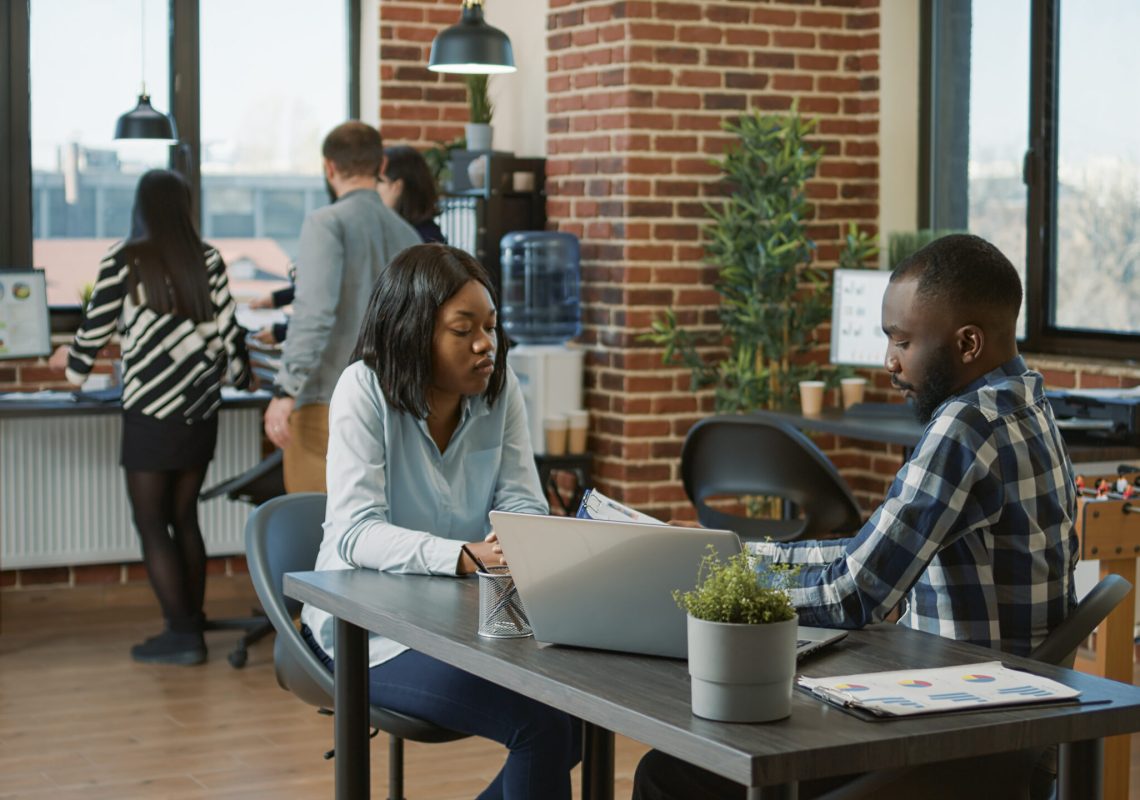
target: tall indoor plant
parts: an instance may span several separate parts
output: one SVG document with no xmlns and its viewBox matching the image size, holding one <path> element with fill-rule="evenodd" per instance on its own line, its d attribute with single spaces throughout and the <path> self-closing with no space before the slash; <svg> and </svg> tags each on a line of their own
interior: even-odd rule
<svg viewBox="0 0 1140 800">
<path fill-rule="evenodd" d="M 795 669 L 798 618 L 787 590 L 788 580 L 797 570 L 777 565 L 759 565 L 756 557 L 745 550 L 722 562 L 714 551 L 705 555 L 700 564 L 696 589 L 672 594 L 678 605 L 687 612 L 688 657 L 693 714 L 704 718 L 732 722 L 766 722 L 789 716 Z"/>
<path fill-rule="evenodd" d="M 486 151 L 491 149 L 493 130 L 491 123 L 494 109 L 488 94 L 488 74 L 473 74 L 466 77 L 467 94 L 469 106 L 469 122 L 464 128 L 468 151 Z"/>
<path fill-rule="evenodd" d="M 768 115 L 757 112 L 723 124 L 738 140 L 717 163 L 732 193 L 719 208 L 705 204 L 712 223 L 705 227 L 707 261 L 720 269 L 715 288 L 721 296 L 719 311 L 721 330 L 692 332 L 681 325 L 671 310 L 654 323 L 646 339 L 665 346 L 664 362 L 691 368 L 694 390 L 714 387 L 717 412 L 723 413 L 784 406 L 795 401 L 799 381 L 824 377 L 838 379 L 837 372 L 821 376 L 821 366 L 807 357 L 814 344 L 814 330 L 830 316 L 830 289 L 826 273 L 811 266 L 815 245 L 807 232 L 809 204 L 804 188 L 822 159 L 822 149 L 808 143 L 816 121 L 803 119 L 794 108 L 789 115 Z M 840 255 L 840 267 L 858 267 L 877 250 L 873 239 L 851 227 Z M 701 348 L 724 347 L 729 352 L 718 360 L 709 360 Z"/>
</svg>

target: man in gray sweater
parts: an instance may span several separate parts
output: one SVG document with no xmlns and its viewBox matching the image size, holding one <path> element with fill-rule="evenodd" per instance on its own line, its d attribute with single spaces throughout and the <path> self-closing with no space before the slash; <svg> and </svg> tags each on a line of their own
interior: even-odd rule
<svg viewBox="0 0 1140 800">
<path fill-rule="evenodd" d="M 272 399 L 263 417 L 268 438 L 284 451 L 284 476 L 287 492 L 326 491 L 325 464 L 328 436 L 328 406 L 336 382 L 349 361 L 376 277 L 397 253 L 421 241 L 413 227 L 384 205 L 376 189 L 383 166 L 383 144 L 378 130 L 364 123 L 352 120 L 336 127 L 325 138 L 322 149 L 325 177 L 336 199 L 333 204 L 313 211 L 305 218 L 300 235 L 293 312 Z"/>
</svg>

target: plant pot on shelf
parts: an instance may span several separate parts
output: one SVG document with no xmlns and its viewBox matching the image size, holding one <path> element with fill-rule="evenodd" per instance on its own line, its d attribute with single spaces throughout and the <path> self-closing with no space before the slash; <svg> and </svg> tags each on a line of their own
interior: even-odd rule
<svg viewBox="0 0 1140 800">
<path fill-rule="evenodd" d="M 755 624 L 710 622 L 688 615 L 687 624 L 689 673 L 691 677 L 691 702 L 693 714 L 706 719 L 730 722 L 769 722 L 790 716 L 794 676 L 798 617 L 775 623 Z"/>
<path fill-rule="evenodd" d="M 493 128 L 490 124 L 480 123 L 469 123 L 465 125 L 465 133 L 467 150 L 472 151 L 487 151 L 491 150 L 492 144 Z"/>
</svg>

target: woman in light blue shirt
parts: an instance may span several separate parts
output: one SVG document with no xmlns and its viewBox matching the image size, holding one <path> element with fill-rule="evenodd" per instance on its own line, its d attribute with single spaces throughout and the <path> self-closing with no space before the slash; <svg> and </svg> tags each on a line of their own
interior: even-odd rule
<svg viewBox="0 0 1140 800">
<path fill-rule="evenodd" d="M 341 374 L 330 404 L 327 468 L 328 502 L 317 569 L 367 568 L 404 573 L 454 576 L 472 573 L 476 565 L 461 547 L 465 544 L 481 561 L 499 561 L 487 517 L 490 509 L 542 514 L 549 510 L 537 475 L 520 387 L 498 346 L 503 337 L 489 278 L 477 261 L 461 250 L 437 243 L 408 247 L 393 260 L 376 282 L 350 366 Z M 369 640 L 371 702 L 454 730 L 493 739 L 509 747 L 508 761 L 480 798 L 570 798 L 569 772 L 579 758 L 579 726 L 572 717 L 372 633 Z M 333 655 L 333 619 L 325 612 L 307 605 L 302 612 L 303 634 L 330 668 Z"/>
</svg>

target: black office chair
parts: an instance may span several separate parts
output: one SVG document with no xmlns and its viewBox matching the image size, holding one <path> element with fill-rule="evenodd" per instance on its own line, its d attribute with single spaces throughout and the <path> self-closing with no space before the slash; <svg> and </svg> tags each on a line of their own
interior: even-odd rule
<svg viewBox="0 0 1140 800">
<path fill-rule="evenodd" d="M 841 787 L 819 796 L 817 800 L 890 800 L 920 796 L 931 798 L 971 796 L 1008 796 L 1011 791 L 1023 790 L 1023 796 L 1029 800 L 1046 800 L 1054 796 L 1056 771 L 1054 747 L 1003 754 L 992 757 L 999 766 L 1006 783 L 1000 790 L 991 783 L 993 769 L 980 774 L 972 766 L 978 763 L 975 759 L 930 767 L 907 767 L 868 773 Z M 1108 575 L 1096 585 L 1062 624 L 1055 628 L 1029 657 L 1055 666 L 1072 667 L 1079 646 L 1132 590 L 1132 585 L 1119 575 Z M 932 770 L 939 770 L 939 777 L 932 776 Z M 933 793 L 943 791 L 945 795 Z"/>
<path fill-rule="evenodd" d="M 246 531 L 247 557 L 253 584 L 263 607 L 277 632 L 274 649 L 274 662 L 279 685 L 325 713 L 333 706 L 334 686 L 333 677 L 301 636 L 294 619 L 300 612 L 301 603 L 283 595 L 282 578 L 285 572 L 313 570 L 323 533 L 321 525 L 324 518 L 326 495 L 318 493 L 298 493 L 275 498 L 258 507 L 248 521 Z M 373 705 L 370 710 L 371 726 L 389 735 L 389 800 L 403 800 L 403 740 L 432 743 L 458 740 L 467 736 L 418 719 Z"/>
<path fill-rule="evenodd" d="M 246 502 L 256 506 L 285 493 L 283 478 L 283 451 L 277 449 L 255 466 L 244 472 L 202 491 L 198 497 L 201 502 L 225 495 L 229 500 Z M 228 655 L 228 661 L 234 669 L 242 668 L 248 661 L 248 648 L 274 631 L 268 617 L 258 609 L 252 609 L 252 616 L 220 619 L 206 619 L 205 630 L 241 630 L 245 632 Z"/>
<path fill-rule="evenodd" d="M 850 533 L 862 525 L 861 512 L 847 484 L 823 452 L 806 436 L 788 424 L 751 415 L 725 415 L 703 419 L 691 428 L 684 442 L 681 459 L 682 480 L 686 493 L 697 509 L 699 522 L 706 527 L 734 530 L 744 539 L 771 539 L 781 541 L 832 533 Z M 783 498 L 802 513 L 802 518 L 780 519 L 754 519 L 726 513 L 709 506 L 706 501 L 714 497 L 738 497 L 742 496 L 771 496 Z"/>
</svg>

